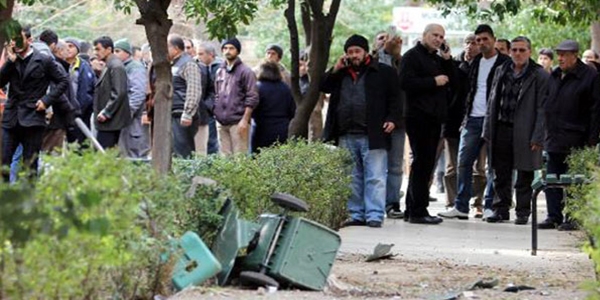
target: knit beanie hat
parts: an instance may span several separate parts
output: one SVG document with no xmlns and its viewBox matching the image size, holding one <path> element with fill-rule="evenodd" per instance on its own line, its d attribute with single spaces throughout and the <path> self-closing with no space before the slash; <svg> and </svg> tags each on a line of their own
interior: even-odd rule
<svg viewBox="0 0 600 300">
<path fill-rule="evenodd" d="M 265 50 L 265 52 L 269 50 L 273 50 L 274 51 L 278 54 L 280 60 L 283 56 L 283 51 L 282 47 L 276 44 L 270 44 L 270 46 L 269 44 Z"/>
<path fill-rule="evenodd" d="M 367 52 L 369 52 L 369 49 L 368 40 L 364 37 L 360 35 L 354 34 L 346 40 L 344 47 L 344 51 L 347 52 L 348 48 L 352 46 L 357 46 L 362 48 Z"/>
<path fill-rule="evenodd" d="M 225 45 L 231 45 L 235 47 L 237 49 L 238 53 L 242 53 L 241 52 L 242 47 L 240 42 L 236 37 L 229 39 L 223 41 L 221 45 L 222 46 L 221 50 Z"/>
<path fill-rule="evenodd" d="M 74 45 L 79 53 L 80 51 L 81 53 L 80 49 L 80 44 L 79 40 L 76 39 L 72 37 L 69 37 L 64 39 L 65 43 L 69 43 Z"/>
<path fill-rule="evenodd" d="M 124 39 L 117 40 L 114 44 L 115 49 L 120 49 L 130 54 L 132 54 L 132 49 L 131 45 L 128 40 L 124 38 Z"/>
</svg>

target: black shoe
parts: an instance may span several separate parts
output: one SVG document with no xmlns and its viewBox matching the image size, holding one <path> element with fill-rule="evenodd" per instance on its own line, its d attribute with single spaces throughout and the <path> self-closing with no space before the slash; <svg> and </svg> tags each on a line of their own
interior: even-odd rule
<svg viewBox="0 0 600 300">
<path fill-rule="evenodd" d="M 565 222 L 559 225 L 558 228 L 559 231 L 574 231 L 578 230 L 578 228 L 577 224 L 571 221 L 569 222 Z"/>
<path fill-rule="evenodd" d="M 351 219 L 346 221 L 345 221 L 342 226 L 342 227 L 357 226 L 365 226 L 368 224 L 364 221 Z"/>
<path fill-rule="evenodd" d="M 501 213 L 497 211 L 493 211 L 495 212 L 485 220 L 489 223 L 497 223 L 499 222 L 508 221 L 510 218 L 508 213 Z"/>
<path fill-rule="evenodd" d="M 404 217 L 404 213 L 399 209 L 398 205 L 390 205 L 386 206 L 386 214 L 387 218 L 394 219 L 401 219 Z"/>
<path fill-rule="evenodd" d="M 437 202 L 438 200 L 438 199 L 433 197 L 429 197 L 429 202 Z"/>
<path fill-rule="evenodd" d="M 538 229 L 556 229 L 560 224 L 550 219 L 547 219 L 540 223 L 538 223 Z"/>
<path fill-rule="evenodd" d="M 528 222 L 528 216 L 517 216 L 514 223 L 517 225 L 526 225 Z"/>
<path fill-rule="evenodd" d="M 411 217 L 409 218 L 409 222 L 415 224 L 422 224 L 435 225 L 439 224 L 443 222 L 443 219 L 438 217 L 432 216 L 428 216 L 424 217 Z"/>
<path fill-rule="evenodd" d="M 382 226 L 382 222 L 376 221 L 368 221 L 367 224 L 368 227 L 375 228 L 381 228 Z"/>
</svg>

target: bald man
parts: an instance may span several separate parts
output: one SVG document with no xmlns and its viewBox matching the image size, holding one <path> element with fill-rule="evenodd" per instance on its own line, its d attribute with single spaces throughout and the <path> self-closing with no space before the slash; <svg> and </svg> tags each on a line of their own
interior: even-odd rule
<svg viewBox="0 0 600 300">
<path fill-rule="evenodd" d="M 429 183 L 435 164 L 436 150 L 441 134 L 441 126 L 447 115 L 447 105 L 451 83 L 455 85 L 456 68 L 452 61 L 450 49 L 445 43 L 445 30 L 440 24 L 430 24 L 426 27 L 420 42 L 406 53 L 401 61 L 400 70 L 400 83 L 406 94 L 406 130 L 413 155 L 413 160 L 410 171 L 406 205 L 405 220 L 417 224 L 438 224 L 442 222 L 441 218 L 429 215 L 427 208 L 429 201 Z"/>
</svg>

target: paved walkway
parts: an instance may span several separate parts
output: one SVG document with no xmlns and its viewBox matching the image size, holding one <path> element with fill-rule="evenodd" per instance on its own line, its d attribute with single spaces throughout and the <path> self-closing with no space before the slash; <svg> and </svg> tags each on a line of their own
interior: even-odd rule
<svg viewBox="0 0 600 300">
<path fill-rule="evenodd" d="M 406 259 L 427 260 L 447 259 L 461 264 L 534 270 L 560 271 L 572 268 L 575 264 L 591 269 L 592 264 L 587 255 L 581 251 L 581 245 L 584 238 L 582 232 L 562 232 L 555 230 L 538 230 L 538 256 L 531 256 L 531 218 L 528 225 L 514 225 L 514 210 L 511 210 L 511 221 L 497 224 L 490 224 L 474 218 L 471 213 L 469 220 L 445 219 L 441 225 L 427 225 L 411 224 L 402 220 L 386 219 L 382 228 L 350 227 L 341 229 L 342 242 L 341 253 L 370 253 L 377 243 L 394 243 L 393 252 Z M 432 194 L 439 201 L 430 203 L 429 212 L 433 215 L 445 210 L 445 194 Z M 545 201 L 542 194 L 538 200 L 538 220 L 544 220 L 546 213 Z M 402 198 L 402 208 L 404 203 Z"/>
</svg>

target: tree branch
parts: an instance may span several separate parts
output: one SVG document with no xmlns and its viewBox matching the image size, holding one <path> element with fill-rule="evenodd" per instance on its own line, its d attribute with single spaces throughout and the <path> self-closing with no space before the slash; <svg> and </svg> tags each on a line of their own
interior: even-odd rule
<svg viewBox="0 0 600 300">
<path fill-rule="evenodd" d="M 295 101 L 298 106 L 302 100 L 302 97 L 299 84 L 299 45 L 298 30 L 295 15 L 295 0 L 288 0 L 288 6 L 284 14 L 287 21 L 287 24 L 290 35 L 291 57 L 291 64 L 292 62 L 291 71 L 291 83 L 292 93 Z"/>
<path fill-rule="evenodd" d="M 310 46 L 311 38 L 311 25 L 312 27 L 311 20 L 311 14 L 309 4 L 306 2 L 309 0 L 302 0 L 301 5 L 300 3 L 301 13 L 301 17 L 303 28 L 305 35 L 305 47 L 306 47 Z"/>
<path fill-rule="evenodd" d="M 309 0 L 307 1 L 312 11 L 313 17 L 316 19 L 321 19 L 324 17 L 323 12 L 323 0 Z"/>
</svg>

